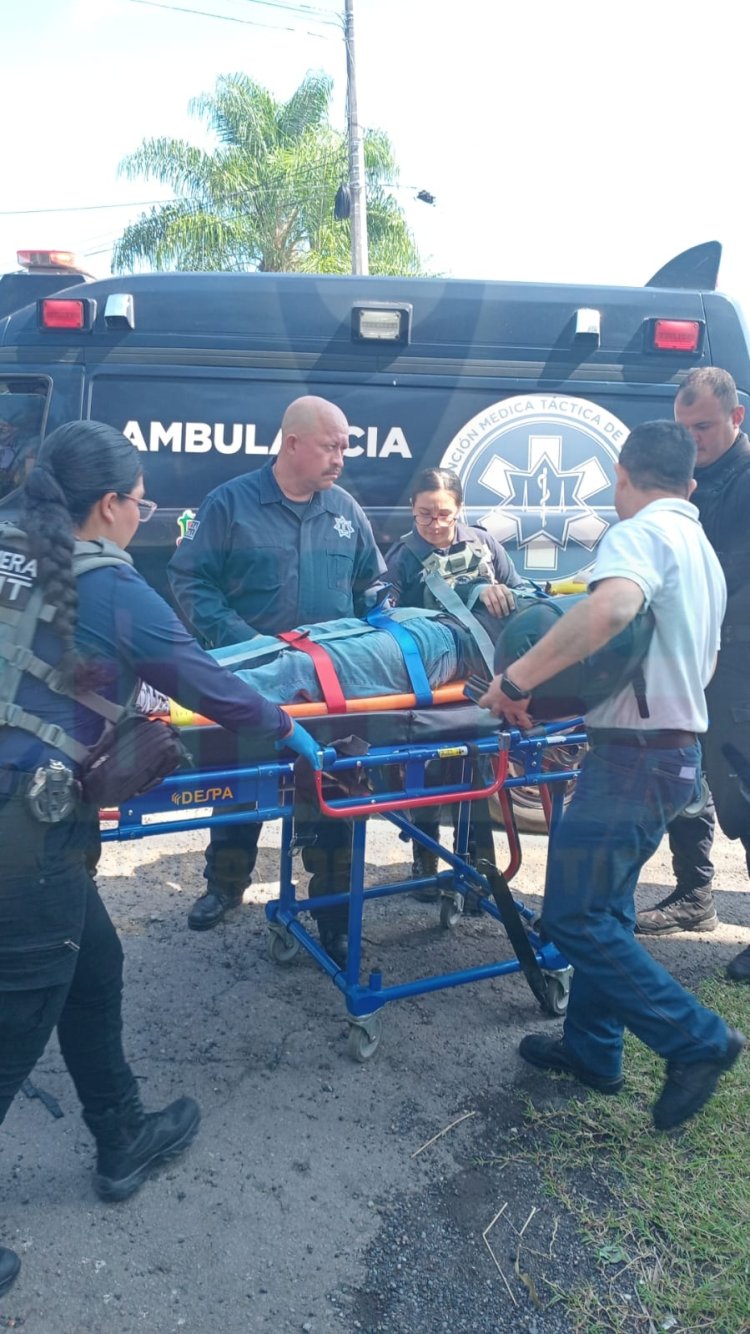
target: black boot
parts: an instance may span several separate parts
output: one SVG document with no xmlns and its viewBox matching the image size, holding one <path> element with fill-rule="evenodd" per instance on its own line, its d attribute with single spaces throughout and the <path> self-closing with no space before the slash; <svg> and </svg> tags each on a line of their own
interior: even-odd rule
<svg viewBox="0 0 750 1334">
<path fill-rule="evenodd" d="M 0 1297 L 11 1287 L 21 1269 L 21 1260 L 15 1252 L 7 1248 L 0 1246 Z"/>
<path fill-rule="evenodd" d="M 719 921 L 710 887 L 695 888 L 687 891 L 678 887 L 675 891 L 650 909 L 638 912 L 635 931 L 639 934 L 654 936 L 672 934 L 683 931 L 694 931 L 709 932 L 715 930 Z"/>
<path fill-rule="evenodd" d="M 197 899 L 190 911 L 187 919 L 189 929 L 199 931 L 209 930 L 221 922 L 227 912 L 242 905 L 242 892 L 238 896 L 214 889 L 208 889 L 202 896 Z"/>
<path fill-rule="evenodd" d="M 138 1090 L 134 1090 L 120 1105 L 98 1115 L 84 1113 L 83 1118 L 97 1142 L 97 1168 L 94 1179 L 95 1191 L 105 1201 L 125 1200 L 138 1189 L 151 1169 L 182 1152 L 194 1139 L 200 1125 L 200 1110 L 193 1098 L 181 1097 L 158 1113 L 144 1114 Z"/>
<path fill-rule="evenodd" d="M 748 947 L 739 954 L 734 957 L 727 966 L 726 973 L 729 978 L 736 981 L 750 982 L 750 947 Z"/>
<path fill-rule="evenodd" d="M 438 874 L 438 855 L 416 841 L 412 841 L 413 857 L 411 873 L 413 879 L 432 878 Z M 412 897 L 421 902 L 436 902 L 439 898 L 439 889 L 434 886 L 418 888 L 410 892 Z M 434 830 L 424 830 L 437 841 L 439 840 L 439 829 Z"/>
<path fill-rule="evenodd" d="M 348 934 L 346 930 L 325 925 L 325 922 L 318 922 L 318 928 L 321 945 L 333 961 L 342 971 L 346 968 L 348 957 Z"/>
</svg>

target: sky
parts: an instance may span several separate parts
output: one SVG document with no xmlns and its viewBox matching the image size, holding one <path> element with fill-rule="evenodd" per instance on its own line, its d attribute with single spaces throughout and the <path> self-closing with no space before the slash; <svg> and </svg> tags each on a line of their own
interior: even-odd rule
<svg viewBox="0 0 750 1334">
<path fill-rule="evenodd" d="M 747 239 L 747 80 L 733 52 L 746 50 L 750 10 L 725 0 L 632 0 L 616 6 L 607 0 L 460 0 L 354 0 L 358 108 L 361 124 L 388 132 L 401 170 L 395 189 L 428 270 L 452 277 L 640 285 L 677 252 L 702 241 L 719 240 L 724 247 L 718 287 L 738 300 L 750 319 L 750 246 Z M 146 137 L 179 137 L 205 148 L 212 146 L 200 122 L 187 113 L 190 97 L 213 90 L 217 76 L 242 71 L 285 100 L 308 71 L 323 70 L 335 79 L 332 122 L 344 130 L 346 73 L 341 19 L 343 0 L 63 0 L 4 0 L 0 21 L 0 69 L 5 113 L 0 188 L 0 273 L 15 268 L 17 248 L 72 248 L 96 277 L 108 274 L 115 237 L 149 204 L 169 193 L 151 181 L 128 182 L 118 175 L 118 162 Z M 420 189 L 435 195 L 434 206 L 415 200 Z"/>
</svg>

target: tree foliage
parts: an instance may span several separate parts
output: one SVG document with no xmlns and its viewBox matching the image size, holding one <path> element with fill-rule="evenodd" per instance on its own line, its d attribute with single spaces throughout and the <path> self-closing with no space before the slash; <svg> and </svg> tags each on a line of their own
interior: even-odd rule
<svg viewBox="0 0 750 1334">
<path fill-rule="evenodd" d="M 333 81 L 327 76 L 309 73 L 287 102 L 277 102 L 267 90 L 243 74 L 220 76 L 214 92 L 192 99 L 189 110 L 208 126 L 218 141 L 213 151 L 205 151 L 184 141 L 165 138 L 147 139 L 119 164 L 119 172 L 130 179 L 146 177 L 172 189 L 174 198 L 154 207 L 126 228 L 113 250 L 113 270 L 138 268 L 192 270 L 346 272 L 351 270 L 350 222 L 333 220 L 336 191 L 349 174 L 346 136 L 332 128 L 328 120 Z M 364 139 L 370 272 L 384 274 L 413 274 L 421 272 L 419 255 L 400 208 L 387 187 L 397 179 L 397 169 L 390 140 L 380 131 L 368 131 Z"/>
</svg>

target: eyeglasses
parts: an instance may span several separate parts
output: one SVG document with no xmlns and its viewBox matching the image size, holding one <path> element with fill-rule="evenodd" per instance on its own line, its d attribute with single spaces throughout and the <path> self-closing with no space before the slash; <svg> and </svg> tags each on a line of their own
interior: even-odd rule
<svg viewBox="0 0 750 1334">
<path fill-rule="evenodd" d="M 148 521 L 158 508 L 158 503 L 145 499 L 139 499 L 127 493 L 116 493 L 118 498 L 130 500 L 138 507 L 139 523 L 144 523 Z"/>
<path fill-rule="evenodd" d="M 414 509 L 415 518 L 421 523 L 426 525 L 435 522 L 440 522 L 442 523 L 457 519 L 458 515 L 456 511 L 452 510 L 427 511 L 423 509 Z"/>
</svg>

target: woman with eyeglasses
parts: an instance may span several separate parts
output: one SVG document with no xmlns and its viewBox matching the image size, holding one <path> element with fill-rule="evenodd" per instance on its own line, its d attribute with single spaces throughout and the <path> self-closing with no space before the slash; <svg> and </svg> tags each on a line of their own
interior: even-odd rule
<svg viewBox="0 0 750 1334">
<path fill-rule="evenodd" d="M 401 606 L 434 607 L 439 604 L 429 586 L 428 574 L 435 568 L 447 580 L 465 603 L 478 611 L 484 623 L 507 616 L 516 608 L 512 589 L 528 587 L 499 542 L 483 528 L 466 524 L 461 517 L 464 496 L 460 480 L 456 474 L 446 469 L 430 468 L 418 473 L 410 500 L 414 525 L 386 554 L 386 580 L 392 585 L 394 601 Z M 473 803 L 470 854 L 476 858 L 495 856 L 487 802 Z M 437 870 L 437 856 L 414 841 L 412 873 L 415 878 L 434 876 Z M 439 825 L 433 814 L 414 812 L 414 823 L 430 837 L 439 842 Z M 422 901 L 431 901 L 437 896 L 434 889 L 415 890 L 415 896 Z M 435 782 L 450 782 L 450 761 L 446 761 Z M 435 555 L 446 559 L 436 562 Z"/>
<path fill-rule="evenodd" d="M 160 1112 L 145 1114 L 121 1041 L 122 947 L 91 875 L 99 840 L 98 810 L 78 799 L 58 822 L 45 822 L 32 801 L 37 774 L 77 769 L 68 752 L 55 747 L 65 737 L 90 748 L 100 737 L 104 719 L 86 706 L 86 690 L 122 705 L 133 697 L 139 679 L 234 731 L 247 730 L 303 754 L 317 768 L 321 760 L 312 738 L 282 710 L 219 665 L 198 646 L 169 607 L 138 574 L 124 549 L 157 506 L 145 498 L 140 454 L 118 430 L 98 422 L 74 422 L 53 431 L 23 486 L 20 528 L 0 527 L 0 1064 L 0 1123 L 56 1026 L 61 1050 L 98 1150 L 95 1188 L 103 1200 L 121 1200 L 134 1193 L 152 1167 L 187 1148 L 198 1130 L 201 1112 L 192 1098 L 180 1097 Z M 15 1252 L 0 1246 L 0 1296 L 15 1279 L 21 1264 Z M 86 555 L 86 571 L 75 577 L 74 555 Z M 17 653 L 26 633 L 33 659 Z M 48 669 L 57 669 L 55 689 L 50 688 Z"/>
</svg>

